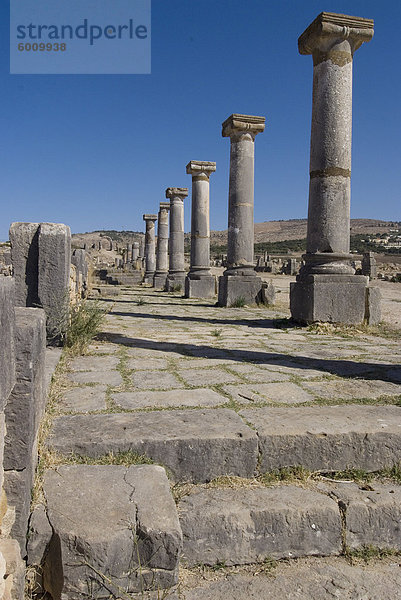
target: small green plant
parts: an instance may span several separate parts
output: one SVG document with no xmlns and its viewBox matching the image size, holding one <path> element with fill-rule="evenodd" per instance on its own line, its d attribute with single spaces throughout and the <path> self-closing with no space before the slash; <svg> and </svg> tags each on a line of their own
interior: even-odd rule
<svg viewBox="0 0 401 600">
<path fill-rule="evenodd" d="M 241 308 L 245 306 L 246 306 L 246 302 L 245 297 L 241 296 L 235 298 L 233 302 L 231 303 L 230 307 L 233 308 Z"/>
<path fill-rule="evenodd" d="M 305 482 L 311 478 L 312 472 L 302 466 L 293 466 L 291 467 L 285 467 L 267 472 L 259 476 L 258 479 L 263 485 L 267 485 L 282 482 L 301 481 Z"/>
<path fill-rule="evenodd" d="M 344 554 L 347 559 L 353 564 L 357 561 L 363 561 L 367 563 L 372 560 L 385 558 L 391 556 L 400 556 L 401 554 L 399 550 L 392 548 L 382 548 L 375 546 L 371 544 L 368 544 L 356 549 L 351 549 L 347 547 Z"/>
<path fill-rule="evenodd" d="M 142 306 L 146 304 L 145 300 L 141 297 L 139 297 L 137 301 L 137 305 L 140 306 Z"/>
<path fill-rule="evenodd" d="M 220 337 L 222 333 L 222 330 L 220 329 L 215 329 L 211 331 L 211 335 L 216 337 Z"/>
<path fill-rule="evenodd" d="M 174 293 L 175 292 L 181 292 L 182 290 L 182 285 L 180 284 L 176 284 L 171 287 L 170 291 Z"/>
<path fill-rule="evenodd" d="M 65 346 L 69 349 L 69 353 L 73 355 L 78 355 L 84 353 L 88 345 L 100 330 L 102 324 L 108 311 L 104 309 L 98 301 L 81 300 L 71 307 L 70 311 L 69 324 L 66 334 L 65 341 Z"/>
</svg>

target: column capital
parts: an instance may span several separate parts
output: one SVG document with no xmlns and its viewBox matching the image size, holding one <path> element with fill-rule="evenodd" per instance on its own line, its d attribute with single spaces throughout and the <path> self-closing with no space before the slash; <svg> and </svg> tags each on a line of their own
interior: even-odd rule
<svg viewBox="0 0 401 600">
<path fill-rule="evenodd" d="M 364 42 L 368 42 L 372 39 L 374 32 L 374 20 L 334 13 L 322 12 L 315 19 L 301 35 L 298 40 L 298 45 L 299 53 L 303 55 L 313 54 L 315 59 L 315 55 L 320 53 L 327 54 L 333 46 L 348 40 L 350 47 L 350 52 L 337 52 L 338 56 L 324 56 L 323 61 L 329 58 L 341 66 L 349 61 L 345 56 L 341 57 L 340 54 L 349 54 L 357 50 Z"/>
<path fill-rule="evenodd" d="M 208 180 L 211 174 L 211 173 L 216 171 L 216 163 L 207 161 L 200 161 L 192 160 L 187 164 L 186 169 L 186 173 L 195 176 L 206 177 Z"/>
<path fill-rule="evenodd" d="M 169 210 L 170 208 L 170 203 L 168 202 L 160 202 L 160 210 Z"/>
<path fill-rule="evenodd" d="M 154 214 L 144 214 L 143 216 L 143 220 L 146 221 L 156 221 L 158 217 Z"/>
<path fill-rule="evenodd" d="M 224 121 L 222 125 L 222 137 L 229 137 L 234 134 L 239 133 L 250 133 L 254 136 L 264 131 L 265 127 L 265 117 L 239 114 L 232 114 L 229 118 Z"/>
<path fill-rule="evenodd" d="M 181 198 L 183 201 L 188 195 L 188 188 L 171 187 L 166 189 L 166 198 L 173 199 L 171 198 L 177 197 Z"/>
</svg>

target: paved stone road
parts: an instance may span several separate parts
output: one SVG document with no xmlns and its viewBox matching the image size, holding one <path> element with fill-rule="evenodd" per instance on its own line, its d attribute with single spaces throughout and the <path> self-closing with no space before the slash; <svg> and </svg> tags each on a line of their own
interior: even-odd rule
<svg viewBox="0 0 401 600">
<path fill-rule="evenodd" d="M 206 301 L 182 299 L 179 295 L 156 292 L 148 287 L 122 288 L 118 296 L 106 300 L 111 309 L 103 333 L 103 340 L 90 346 L 88 355 L 71 361 L 64 392 L 60 404 L 60 412 L 69 415 L 147 411 L 166 414 L 165 409 L 187 409 L 203 411 L 209 408 L 227 408 L 237 412 L 264 406 L 295 410 L 301 405 L 317 406 L 342 403 L 399 404 L 401 400 L 401 347 L 398 338 L 358 333 L 340 335 L 329 328 L 325 334 L 314 328 L 296 328 L 289 326 L 287 300 L 288 278 L 282 278 L 276 308 L 219 308 Z M 359 600 L 401 598 L 398 558 L 370 567 L 351 567 L 342 559 L 329 559 L 280 565 L 273 578 L 247 572 L 224 573 L 215 581 L 193 572 L 188 576 L 180 593 L 168 592 L 165 598 L 206 599 L 278 598 L 317 599 L 335 598 Z"/>
</svg>

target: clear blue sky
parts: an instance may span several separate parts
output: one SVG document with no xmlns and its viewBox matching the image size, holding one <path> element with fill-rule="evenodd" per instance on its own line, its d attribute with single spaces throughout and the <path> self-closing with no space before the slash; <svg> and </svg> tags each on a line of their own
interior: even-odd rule
<svg viewBox="0 0 401 600">
<path fill-rule="evenodd" d="M 398 31 L 401 15 L 401 1 L 355 0 L 344 1 L 286 0 L 152 0 L 152 75 L 9 75 L 9 15 L 6 1 L 0 4 L 0 188 L 1 206 L 0 239 L 7 239 L 11 221 L 46 221 L 67 223 L 74 233 L 99 229 L 143 229 L 142 213 L 156 212 L 168 186 L 191 187 L 191 179 L 184 170 L 190 159 L 217 161 L 217 172 L 211 176 L 211 228 L 225 230 L 227 223 L 229 140 L 221 137 L 221 123 L 233 112 L 267 116 L 267 130 L 256 138 L 255 189 L 255 221 L 306 217 L 307 209 L 312 80 L 312 57 L 298 55 L 297 38 L 321 10 L 375 18 L 375 37 L 359 49 L 354 56 L 353 147 L 351 217 L 401 220 L 401 166 L 400 162 L 401 118 L 400 45 Z M 190 227 L 190 200 L 186 200 L 186 232 Z"/>
</svg>

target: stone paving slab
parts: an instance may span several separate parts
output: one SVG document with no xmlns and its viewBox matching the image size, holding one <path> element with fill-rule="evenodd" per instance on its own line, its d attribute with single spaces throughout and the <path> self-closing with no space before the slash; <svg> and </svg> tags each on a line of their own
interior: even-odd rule
<svg viewBox="0 0 401 600">
<path fill-rule="evenodd" d="M 145 359 L 137 358 L 131 358 L 127 360 L 126 365 L 128 369 L 134 369 L 135 371 L 150 370 L 158 370 L 167 369 L 169 364 L 168 360 L 164 358 L 149 358 Z"/>
<path fill-rule="evenodd" d="M 220 406 L 227 403 L 228 399 L 224 396 L 219 394 L 213 390 L 205 389 L 177 390 L 164 391 L 142 392 L 124 392 L 112 394 L 112 399 L 120 408 L 131 410 L 145 408 L 202 407 L 211 407 Z"/>
<path fill-rule="evenodd" d="M 401 455 L 401 408 L 396 406 L 343 405 L 333 406 L 279 408 L 249 408 L 241 410 L 239 414 L 257 430 L 261 452 L 260 467 L 261 472 L 292 465 L 301 465 L 313 471 L 329 471 L 344 470 L 350 467 L 374 471 L 399 463 Z"/>
<path fill-rule="evenodd" d="M 219 563 L 235 565 L 263 562 L 267 557 L 284 558 L 314 555 L 326 555 L 340 554 L 342 546 L 341 535 L 341 518 L 337 503 L 330 498 L 314 491 L 294 486 L 282 486 L 275 488 L 245 489 L 209 489 L 197 491 L 184 498 L 179 504 L 179 516 L 184 538 L 183 559 L 189 565 L 202 564 L 213 565 Z"/>
<path fill-rule="evenodd" d="M 366 564 L 351 565 L 345 559 L 331 557 L 324 559 L 314 558 L 280 563 L 271 573 L 264 573 L 262 569 L 256 567 L 251 573 L 240 573 L 238 568 L 233 573 L 220 572 L 195 576 L 190 588 L 184 586 L 170 596 L 171 600 L 311 600 L 401 600 L 401 571 L 398 560 L 388 560 Z M 156 596 L 145 596 L 143 600 L 158 600 Z"/>
<path fill-rule="evenodd" d="M 257 436 L 234 411 L 223 409 L 180 410 L 90 415 L 74 415 L 62 416 L 55 419 L 52 432 L 47 441 L 50 447 L 64 454 L 72 452 L 81 455 L 96 457 L 112 452 L 116 453 L 130 450 L 149 457 L 156 462 L 169 468 L 175 480 L 198 482 L 208 481 L 222 475 L 237 475 L 243 477 L 253 477 L 256 469 L 258 453 Z"/>
<path fill-rule="evenodd" d="M 67 374 L 67 378 L 76 383 L 84 384 L 89 383 L 93 383 L 104 384 L 117 387 L 123 383 L 121 374 L 117 371 L 91 371 L 89 372 L 75 372 Z"/>
<path fill-rule="evenodd" d="M 166 588 L 176 583 L 178 575 L 178 564 L 182 543 L 182 536 L 175 506 L 164 469 L 151 465 L 144 465 L 127 467 L 110 465 L 104 466 L 75 465 L 59 467 L 56 471 L 47 471 L 45 475 L 44 491 L 47 503 L 47 516 L 52 529 L 52 536 L 47 550 L 45 546 L 45 588 L 53 597 L 68 600 L 80 600 L 120 595 L 120 589 L 136 593 L 143 589 Z M 86 485 L 77 487 L 78 481 L 84 481 Z"/>
<path fill-rule="evenodd" d="M 132 382 L 135 388 L 139 389 L 158 390 L 183 388 L 184 387 L 183 383 L 173 374 L 166 371 L 141 371 L 137 372 L 134 372 L 131 377 Z"/>
<path fill-rule="evenodd" d="M 72 360 L 70 364 L 70 368 L 74 371 L 108 371 L 116 369 L 119 362 L 119 358 L 115 356 L 82 356 L 73 360 Z"/>
<path fill-rule="evenodd" d="M 187 385 L 196 386 L 201 386 L 199 385 L 208 386 L 223 383 L 240 382 L 241 380 L 233 374 L 229 373 L 223 369 L 218 367 L 212 368 L 184 370 L 177 371 L 180 377 L 184 380 Z"/>
<path fill-rule="evenodd" d="M 253 383 L 269 383 L 273 381 L 288 381 L 290 377 L 286 374 L 278 371 L 276 372 L 272 370 L 265 369 L 260 367 L 248 364 L 237 364 L 235 363 L 231 365 L 227 365 L 230 371 L 234 372 L 247 381 Z"/>
<path fill-rule="evenodd" d="M 385 396 L 401 396 L 401 386 L 390 382 L 373 380 L 365 380 L 360 379 L 356 380 L 337 381 L 305 382 L 301 385 L 317 396 L 324 398 L 336 400 L 337 399 L 345 399 L 349 400 L 362 398 L 375 399 Z"/>
<path fill-rule="evenodd" d="M 233 400 L 239 403 L 256 402 L 270 402 L 288 404 L 297 404 L 314 401 L 315 397 L 302 389 L 296 384 L 285 381 L 286 382 L 275 383 L 259 384 L 227 385 L 223 386 L 223 390 L 231 396 Z"/>
<path fill-rule="evenodd" d="M 64 393 L 59 403 L 59 406 L 62 411 L 81 412 L 86 412 L 102 410 L 106 409 L 106 393 L 107 387 L 104 385 L 96 385 L 77 388 L 74 388 Z"/>
</svg>

